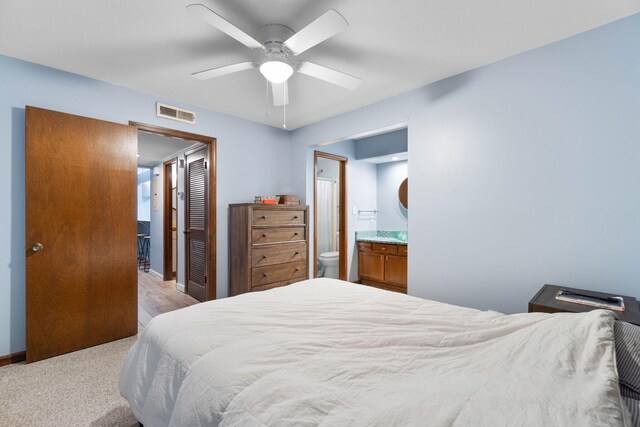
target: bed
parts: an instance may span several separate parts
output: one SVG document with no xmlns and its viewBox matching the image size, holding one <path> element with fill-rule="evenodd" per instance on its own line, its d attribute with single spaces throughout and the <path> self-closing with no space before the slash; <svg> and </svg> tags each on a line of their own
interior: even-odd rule
<svg viewBox="0 0 640 427">
<path fill-rule="evenodd" d="M 146 426 L 317 426 L 360 425 L 364 426 L 419 425 L 448 426 L 548 425 L 567 426 L 632 426 L 620 392 L 614 347 L 614 319 L 604 309 L 580 314 L 547 314 L 539 313 L 508 315 L 459 307 L 331 279 L 314 279 L 283 287 L 200 304 L 153 318 L 127 357 L 120 380 L 120 393 L 128 400 L 137 419 Z"/>
</svg>

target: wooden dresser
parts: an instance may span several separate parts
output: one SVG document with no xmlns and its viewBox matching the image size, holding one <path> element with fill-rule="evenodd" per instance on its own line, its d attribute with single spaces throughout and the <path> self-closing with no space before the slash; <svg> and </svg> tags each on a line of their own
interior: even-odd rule
<svg viewBox="0 0 640 427">
<path fill-rule="evenodd" d="M 232 296 L 247 292 L 264 290 L 286 285 L 303 280 L 308 279 L 308 206 L 296 205 L 231 204 L 229 208 L 229 264 L 230 292 Z"/>
<path fill-rule="evenodd" d="M 407 252 L 408 246 L 396 244 L 365 242 L 358 242 L 358 268 L 361 283 L 367 285 L 379 288 L 407 294 Z"/>
</svg>

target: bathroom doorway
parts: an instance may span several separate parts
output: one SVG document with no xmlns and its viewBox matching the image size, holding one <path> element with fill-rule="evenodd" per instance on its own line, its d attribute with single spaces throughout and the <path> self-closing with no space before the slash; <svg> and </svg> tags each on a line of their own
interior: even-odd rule
<svg viewBox="0 0 640 427">
<path fill-rule="evenodd" d="M 315 150 L 314 158 L 314 277 L 323 277 L 347 280 L 347 189 L 346 182 L 347 158 Z"/>
</svg>

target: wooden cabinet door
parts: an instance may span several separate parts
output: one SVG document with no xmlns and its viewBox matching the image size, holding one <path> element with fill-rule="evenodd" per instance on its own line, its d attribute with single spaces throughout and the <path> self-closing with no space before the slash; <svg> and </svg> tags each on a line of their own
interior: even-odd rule
<svg viewBox="0 0 640 427">
<path fill-rule="evenodd" d="M 404 256 L 388 255 L 385 258 L 384 281 L 388 283 L 402 285 L 406 286 L 407 282 L 407 257 Z"/>
<path fill-rule="evenodd" d="M 359 261 L 359 273 L 360 277 L 377 281 L 384 281 L 385 275 L 385 266 L 384 255 L 365 252 L 359 252 L 358 263 Z"/>
</svg>

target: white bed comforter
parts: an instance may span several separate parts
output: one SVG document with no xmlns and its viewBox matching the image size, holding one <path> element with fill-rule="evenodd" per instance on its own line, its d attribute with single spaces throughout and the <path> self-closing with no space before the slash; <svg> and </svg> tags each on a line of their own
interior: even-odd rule
<svg viewBox="0 0 640 427">
<path fill-rule="evenodd" d="M 264 292 L 252 293 L 190 307 L 154 318 L 129 353 L 120 378 L 120 393 L 128 400 L 137 418 L 145 427 L 219 425 L 252 426 L 392 426 L 425 425 L 438 426 L 604 426 L 625 425 L 615 366 L 611 315 L 601 310 L 583 314 L 531 314 L 509 315 L 463 308 L 329 279 L 316 279 Z"/>
</svg>

